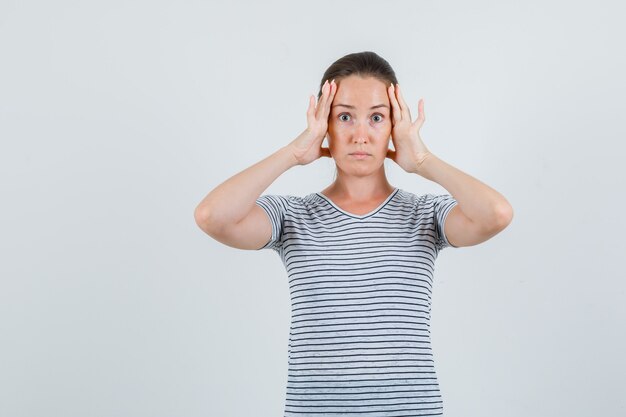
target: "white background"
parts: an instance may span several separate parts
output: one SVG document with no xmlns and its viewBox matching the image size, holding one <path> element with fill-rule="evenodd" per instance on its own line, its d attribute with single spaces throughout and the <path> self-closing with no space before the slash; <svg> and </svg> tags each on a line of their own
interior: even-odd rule
<svg viewBox="0 0 626 417">
<path fill-rule="evenodd" d="M 274 251 L 240 251 L 214 241 L 196 226 L 192 212 L 203 197 L 217 185 L 293 140 L 305 127 L 308 96 L 316 93 L 325 68 L 344 54 L 372 50 L 391 63 L 415 118 L 418 99 L 425 98 L 426 122 L 420 134 L 433 154 L 500 191 L 514 207 L 514 220 L 503 232 L 479 246 L 445 249 L 437 259 L 431 328 L 436 365 L 446 417 L 622 416 L 626 414 L 626 299 L 624 199 L 625 103 L 624 9 L 619 1 L 277 1 L 269 2 L 0 0 L 0 246 L 0 417 L 199 416 L 281 416 L 284 408 L 290 305 L 286 271 Z M 285 172 L 265 193 L 303 195 L 324 189 L 333 179 L 334 162 L 327 158 Z M 390 184 L 415 193 L 447 192 L 437 184 L 403 170 L 389 159 L 386 163 Z"/>
</svg>

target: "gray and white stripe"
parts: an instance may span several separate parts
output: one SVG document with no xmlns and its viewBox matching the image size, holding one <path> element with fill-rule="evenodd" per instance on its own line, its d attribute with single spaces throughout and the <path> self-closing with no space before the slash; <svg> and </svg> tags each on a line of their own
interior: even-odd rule
<svg viewBox="0 0 626 417">
<path fill-rule="evenodd" d="M 265 210 L 272 224 L 272 237 L 261 249 L 271 249 L 278 253 L 287 271 L 291 297 L 291 323 L 289 341 L 289 368 L 286 395 L 285 416 L 334 416 L 356 414 L 397 417 L 443 415 L 443 404 L 435 370 L 429 331 L 434 265 L 439 251 L 450 245 L 443 231 L 446 216 L 457 202 L 451 195 L 415 194 L 397 188 L 380 206 L 365 215 L 356 215 L 343 210 L 321 193 L 313 193 L 303 197 L 287 195 L 263 195 L 255 202 Z"/>
</svg>

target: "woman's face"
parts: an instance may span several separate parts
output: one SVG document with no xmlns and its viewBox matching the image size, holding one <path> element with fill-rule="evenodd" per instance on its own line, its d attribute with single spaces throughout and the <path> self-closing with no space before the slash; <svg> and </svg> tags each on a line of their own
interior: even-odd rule
<svg viewBox="0 0 626 417">
<path fill-rule="evenodd" d="M 346 78 L 340 80 L 331 107 L 328 123 L 328 148 L 339 169 L 348 173 L 357 174 L 368 174 L 379 169 L 383 164 L 387 154 L 392 127 L 389 97 L 385 83 L 372 77 L 363 78 L 354 74 Z M 358 151 L 367 152 L 367 156 L 361 157 L 351 154 Z"/>
</svg>

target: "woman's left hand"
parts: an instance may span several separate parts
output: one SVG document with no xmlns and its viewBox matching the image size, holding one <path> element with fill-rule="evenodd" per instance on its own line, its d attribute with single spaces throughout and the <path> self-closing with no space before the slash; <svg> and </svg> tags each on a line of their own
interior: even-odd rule
<svg viewBox="0 0 626 417">
<path fill-rule="evenodd" d="M 411 122 L 411 117 L 409 108 L 402 96 L 399 87 L 394 88 L 393 84 L 388 87 L 387 91 L 392 108 L 392 140 L 395 150 L 388 150 L 387 156 L 394 161 L 406 171 L 412 173 L 417 173 L 421 165 L 424 161 L 431 153 L 424 144 L 419 134 L 419 130 L 422 126 L 425 120 L 423 99 L 420 99 L 418 106 L 418 116 L 415 122 Z"/>
</svg>

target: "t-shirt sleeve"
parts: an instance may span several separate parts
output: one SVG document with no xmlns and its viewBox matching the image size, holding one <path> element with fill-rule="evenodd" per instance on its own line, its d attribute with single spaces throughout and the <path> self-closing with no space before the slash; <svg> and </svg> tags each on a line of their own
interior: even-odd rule
<svg viewBox="0 0 626 417">
<path fill-rule="evenodd" d="M 425 207 L 427 212 L 431 213 L 434 226 L 436 239 L 435 243 L 438 249 L 440 250 L 449 246 L 452 247 L 457 247 L 450 244 L 445 233 L 445 221 L 451 209 L 458 203 L 456 199 L 449 194 L 443 194 L 439 195 L 427 194 L 426 197 Z"/>
<path fill-rule="evenodd" d="M 282 246 L 283 240 L 283 235 L 285 216 L 288 211 L 289 205 L 289 197 L 281 195 L 262 195 L 256 200 L 256 204 L 260 206 L 265 211 L 268 216 L 272 226 L 272 232 L 271 237 L 265 245 L 257 250 L 266 249 L 272 249 L 277 250 Z"/>
</svg>

